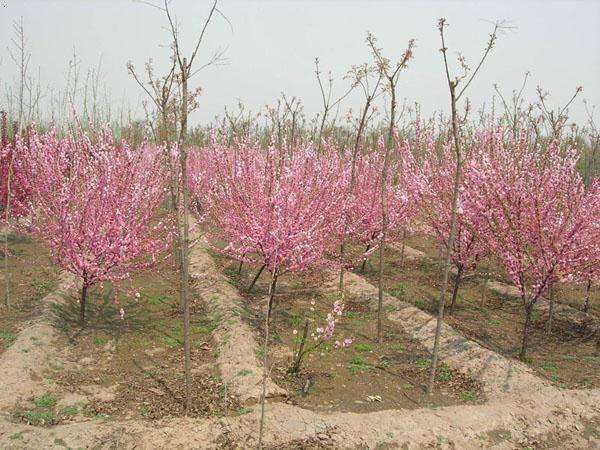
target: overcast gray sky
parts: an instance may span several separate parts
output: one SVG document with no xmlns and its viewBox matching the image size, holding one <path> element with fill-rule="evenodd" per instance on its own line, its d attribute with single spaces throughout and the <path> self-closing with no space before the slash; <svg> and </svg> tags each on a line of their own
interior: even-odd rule
<svg viewBox="0 0 600 450">
<path fill-rule="evenodd" d="M 584 89 L 581 98 L 600 107 L 600 1 L 369 1 L 365 0 L 343 1 L 248 1 L 220 0 L 220 8 L 232 22 L 233 30 L 219 17 L 210 25 L 202 56 L 206 58 L 217 48 L 227 48 L 228 65 L 202 71 L 193 81 L 204 88 L 197 120 L 207 121 L 239 100 L 254 110 L 274 101 L 280 92 L 301 97 L 307 114 L 318 112 L 320 96 L 314 75 L 314 58 L 319 56 L 323 71 L 331 70 L 335 77 L 341 77 L 351 65 L 367 61 L 371 58 L 364 42 L 367 31 L 374 32 L 387 55 L 394 59 L 401 55 L 409 38 L 416 38 L 415 56 L 408 71 L 401 76 L 399 97 L 420 103 L 425 114 L 441 109 L 446 110 L 448 101 L 436 24 L 438 17 L 446 17 L 450 25 L 447 43 L 453 58 L 459 49 L 473 65 L 480 55 L 491 28 L 490 20 L 507 19 L 514 28 L 502 36 L 468 95 L 475 105 L 491 100 L 494 82 L 508 94 L 519 86 L 526 71 L 532 72 L 526 95 L 532 100 L 537 84 L 551 92 L 551 104 L 564 104 L 580 84 Z M 102 58 L 103 79 L 119 103 L 122 97 L 134 105 L 142 98 L 139 88 L 128 76 L 125 66 L 129 59 L 140 68 L 150 56 L 158 63 L 167 59 L 165 19 L 160 11 L 131 0 L 0 0 L 0 84 L 14 83 L 17 72 L 7 53 L 12 35 L 11 23 L 22 16 L 32 58 L 31 69 L 40 68 L 44 85 L 59 87 L 63 84 L 67 66 L 74 48 L 84 67 L 94 66 Z M 210 6 L 208 0 L 172 0 L 172 9 L 179 20 L 185 47 L 189 50 Z M 583 121 L 585 117 L 582 101 L 578 101 L 571 110 L 573 119 Z M 355 99 L 349 99 L 344 107 L 356 106 Z M 340 79 L 337 87 L 341 90 L 344 85 Z"/>
</svg>

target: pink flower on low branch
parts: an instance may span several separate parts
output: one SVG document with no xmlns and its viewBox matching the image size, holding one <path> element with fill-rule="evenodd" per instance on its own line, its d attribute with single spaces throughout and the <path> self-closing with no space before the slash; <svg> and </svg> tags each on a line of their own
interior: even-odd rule
<svg viewBox="0 0 600 450">
<path fill-rule="evenodd" d="M 32 231 L 47 244 L 53 257 L 61 267 L 82 279 L 82 287 L 80 319 L 83 325 L 85 318 L 85 301 L 88 288 L 104 281 L 116 281 L 128 278 L 132 272 L 155 265 L 159 254 L 169 247 L 173 231 L 167 222 L 156 220 L 157 209 L 164 195 L 167 174 L 161 159 L 161 149 L 143 144 L 139 149 L 132 149 L 126 144 L 115 144 L 108 133 L 102 133 L 94 144 L 85 136 L 59 139 L 52 133 L 42 135 L 32 134 L 27 142 L 17 142 L 19 157 L 23 163 L 28 188 L 31 194 Z"/>
<path fill-rule="evenodd" d="M 600 197 L 597 180 L 587 191 L 576 169 L 578 154 L 574 148 L 561 148 L 560 142 L 554 141 L 545 146 L 532 142 L 524 134 L 504 141 L 502 129 L 497 128 L 480 135 L 471 161 L 472 167 L 465 174 L 463 207 L 483 240 L 493 253 L 500 258 L 510 279 L 519 289 L 526 313 L 520 357 L 525 358 L 532 309 L 537 300 L 548 292 L 554 282 L 570 278 L 583 268 L 596 266 L 599 260 L 598 217 Z"/>
</svg>

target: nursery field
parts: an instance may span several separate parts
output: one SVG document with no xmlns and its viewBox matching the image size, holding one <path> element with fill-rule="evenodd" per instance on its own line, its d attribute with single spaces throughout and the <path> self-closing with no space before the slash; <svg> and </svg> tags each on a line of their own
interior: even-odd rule
<svg viewBox="0 0 600 450">
<path fill-rule="evenodd" d="M 454 311 L 446 317 L 447 323 L 467 337 L 485 347 L 511 358 L 518 358 L 523 322 L 521 299 L 490 289 L 483 274 L 489 273 L 492 265 L 480 264 L 480 270 L 464 281 L 459 290 Z M 539 375 L 564 388 L 600 388 L 600 360 L 593 335 L 588 328 L 563 317 L 556 317 L 551 332 L 547 330 L 547 312 L 537 312 L 534 316 L 531 349 L 525 362 Z M 434 315 L 439 294 L 439 258 L 431 245 L 422 237 L 409 240 L 413 248 L 420 248 L 425 254 L 422 259 L 404 258 L 404 264 L 400 267 L 402 249 L 397 247 L 389 250 L 386 262 L 386 291 Z M 563 286 L 556 294 L 558 301 L 579 309 L 584 299 L 584 289 L 580 286 Z M 590 310 L 595 311 L 600 303 L 597 294 L 593 294 L 590 300 Z M 377 276 L 368 264 L 364 275 L 374 283 Z M 569 293 L 569 297 L 562 297 L 563 292 Z M 450 288 L 447 296 L 453 295 Z"/>
<path fill-rule="evenodd" d="M 577 168 L 580 154 L 553 141 L 542 147 L 525 134 L 505 137 L 500 128 L 485 129 L 471 137 L 473 151 L 452 195 L 453 156 L 449 144 L 436 145 L 435 129 L 417 129 L 412 137 L 392 133 L 390 141 L 354 154 L 330 144 L 266 145 L 250 138 L 228 143 L 214 136 L 204 145 L 183 150 L 176 145 L 120 142 L 106 130 L 91 137 L 29 130 L 26 136 L 5 137 L 1 162 L 11 182 L 3 187 L 3 300 L 0 319 L 0 446 L 8 448 L 84 447 L 101 448 L 446 448 L 594 448 L 600 442 L 600 300 L 598 296 L 600 185 L 596 179 L 587 186 Z"/>
<path fill-rule="evenodd" d="M 406 335 L 400 326 L 389 321 L 384 322 L 384 341 L 378 344 L 375 315 L 361 298 L 347 297 L 342 322 L 337 326 L 341 336 L 354 336 L 354 344 L 346 349 L 336 349 L 331 342 L 320 346 L 306 356 L 307 360 L 299 373 L 290 373 L 305 324 L 309 322 L 309 334 L 314 334 L 315 324 L 324 323 L 329 312 L 327 308 L 335 300 L 335 293 L 318 288 L 327 282 L 321 272 L 308 277 L 289 276 L 281 280 L 279 294 L 275 297 L 274 316 L 272 327 L 272 378 L 290 393 L 290 403 L 318 411 L 366 412 L 390 409 L 432 407 L 483 402 L 486 398 L 477 382 L 443 364 L 438 377 L 440 389 L 432 396 L 426 395 L 428 352 L 418 341 Z M 259 335 L 262 325 L 261 318 L 269 283 L 266 276 L 261 275 L 251 293 L 244 292 L 246 303 L 245 317 Z M 237 273 L 237 265 L 227 260 L 220 260 L 224 272 L 230 274 L 233 283 L 242 291 L 246 291 L 254 274 L 247 270 Z"/>
<path fill-rule="evenodd" d="M 32 74 L 23 18 L 13 24 L 8 59 L 18 67 L 17 87 L 2 84 L 0 124 L 0 449 L 282 449 L 529 450 L 600 449 L 600 138 L 593 108 L 578 85 L 560 106 L 538 85 L 532 98 L 528 71 L 511 97 L 494 81 L 493 92 L 482 104 L 472 104 L 470 96 L 511 24 L 494 21 L 476 60 L 447 45 L 448 22 L 442 17 L 435 22 L 435 47 L 412 38 L 392 59 L 370 31 L 364 41 L 369 59 L 336 77 L 314 58 L 315 105 L 282 92 L 275 102 L 252 112 L 240 101 L 209 122 L 198 122 L 196 112 L 206 106 L 204 70 L 225 64 L 225 50 L 206 53 L 204 38 L 220 20 L 233 32 L 233 24 L 214 0 L 203 23 L 190 13 L 198 35 L 188 54 L 171 0 L 133 2 L 162 17 L 168 41 L 158 48 L 169 56 L 156 61 L 122 63 L 143 97 L 139 110 L 123 108 L 118 120 L 97 103 L 110 93 L 101 89 L 101 66 L 84 71 L 74 50 L 66 75 L 67 90 L 46 93 Z M 439 77 L 416 78 L 438 99 L 442 98 L 430 82 L 443 80 L 444 104 L 422 105 L 409 101 L 403 80 L 417 52 L 439 50 Z M 586 120 L 575 123 L 568 110 L 578 104 Z M 302 49 L 289 46 L 286 57 L 303 57 Z M 146 35 L 131 37 L 155 46 L 158 42 Z M 517 60 L 505 52 L 502 62 Z M 232 86 L 245 85 L 222 76 Z"/>
</svg>

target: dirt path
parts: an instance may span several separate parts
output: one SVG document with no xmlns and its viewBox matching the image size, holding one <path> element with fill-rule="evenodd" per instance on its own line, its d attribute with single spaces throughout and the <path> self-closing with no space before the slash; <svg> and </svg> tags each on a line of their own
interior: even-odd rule
<svg viewBox="0 0 600 450">
<path fill-rule="evenodd" d="M 504 357 L 464 337 L 450 326 L 444 323 L 442 327 L 442 332 L 440 346 L 440 356 L 449 366 L 470 376 L 482 383 L 484 391 L 488 398 L 495 398 L 532 391 L 541 391 L 551 385 L 537 377 L 531 369 L 524 364 Z M 399 323 L 409 335 L 416 339 L 431 352 L 433 347 L 436 323 L 435 317 L 395 297 L 386 294 L 384 298 L 384 304 L 390 312 L 386 313 L 388 318 Z M 377 309 L 378 290 L 364 278 L 356 274 L 349 272 L 346 276 L 346 291 L 368 303 L 372 309 Z M 327 288 L 333 290 L 337 288 L 334 281 Z"/>
<path fill-rule="evenodd" d="M 583 449 L 598 448 L 600 441 L 597 431 L 599 413 L 600 393 L 587 391 L 555 392 L 553 396 L 525 395 L 518 399 L 481 405 L 429 409 L 385 411 L 365 414 L 344 413 L 328 414 L 317 413 L 281 403 L 271 404 L 267 410 L 267 432 L 264 441 L 272 448 L 383 448 L 387 445 L 410 449 L 433 448 L 458 448 L 462 449 L 491 448 L 502 449 L 525 448 L 564 448 Z M 259 414 L 255 412 L 240 417 L 204 420 L 198 419 L 174 419 L 153 423 L 137 421 L 113 422 L 89 421 L 47 428 L 38 428 L 0 421 L 0 447 L 5 448 L 63 448 L 68 447 L 141 449 L 164 448 L 255 448 Z"/>
<path fill-rule="evenodd" d="M 56 366 L 61 364 L 60 353 L 54 344 L 59 332 L 52 326 L 52 309 L 54 304 L 60 304 L 67 293 L 77 288 L 77 282 L 72 275 L 63 273 L 60 278 L 58 290 L 46 296 L 42 301 L 41 315 L 20 333 L 14 342 L 2 355 L 0 359 L 0 410 L 14 407 L 15 403 L 21 400 L 45 392 L 49 387 L 50 381 L 44 378 L 44 374 L 52 365 Z"/>
<path fill-rule="evenodd" d="M 221 273 L 210 255 L 206 244 L 201 240 L 190 250 L 190 272 L 196 282 L 196 288 L 202 297 L 218 317 L 219 324 L 213 333 L 214 340 L 220 344 L 217 361 L 222 376 L 242 402 L 259 400 L 262 393 L 262 367 L 256 355 L 259 348 L 251 328 L 241 319 L 243 299 L 234 287 L 230 284 L 225 275 Z M 267 398 L 287 395 L 286 391 L 277 385 L 269 379 L 267 383 Z"/>
<path fill-rule="evenodd" d="M 321 413 L 278 402 L 268 403 L 265 441 L 269 448 L 373 448 L 399 447 L 408 449 L 437 448 L 469 449 L 562 448 L 585 449 L 600 447 L 600 390 L 571 391 L 558 389 L 537 378 L 525 366 L 508 360 L 465 339 L 451 329 L 445 329 L 447 337 L 443 343 L 443 357 L 448 363 L 469 371 L 483 382 L 489 399 L 486 404 L 409 410 L 392 410 L 369 413 Z M 205 419 L 174 418 L 157 421 L 116 421 L 86 418 L 53 427 L 35 427 L 16 422 L 6 413 L 0 414 L 0 448 L 12 449 L 53 448 L 143 449 L 164 448 L 256 448 L 259 409 L 255 408 L 245 415 Z M 216 269 L 205 248 L 199 247 L 192 254 L 193 269 L 199 288 L 220 314 L 221 322 L 214 335 L 221 343 L 219 364 L 223 373 L 240 392 L 245 392 L 248 400 L 255 396 L 260 366 L 254 353 L 257 347 L 253 335 L 240 317 L 241 296 Z M 56 358 L 61 359 L 61 351 L 54 344 L 57 332 L 45 318 L 53 302 L 60 302 L 61 296 L 57 293 L 46 297 L 43 317 L 23 331 L 2 357 L 0 369 L 0 407 L 9 409 L 16 399 L 45 392 L 48 387 L 42 373 Z M 388 295 L 385 302 L 394 307 L 388 316 L 401 322 L 411 334 L 430 347 L 434 322 L 431 316 Z M 348 274 L 348 287 L 372 303 L 376 289 L 359 276 Z M 74 279 L 64 276 L 60 288 L 66 291 L 75 287 Z M 245 369 L 253 372 L 244 376 L 236 376 Z"/>
<path fill-rule="evenodd" d="M 558 320 L 562 320 L 587 329 L 590 335 L 594 337 L 597 343 L 597 346 L 600 350 L 600 318 L 590 313 L 586 313 L 561 302 L 558 298 L 554 303 L 553 310 L 553 317 Z M 485 286 L 491 290 L 501 295 L 520 298 L 519 290 L 516 286 L 495 280 L 489 280 Z M 427 254 L 421 251 L 405 245 L 404 250 L 405 257 L 409 260 L 417 261 L 430 258 Z M 540 313 L 548 315 L 550 308 L 550 302 L 544 298 L 540 298 L 534 306 L 534 310 Z M 402 246 L 393 244 L 390 247 L 399 252 L 402 252 Z M 456 268 L 452 265 L 451 273 L 456 275 Z"/>
</svg>

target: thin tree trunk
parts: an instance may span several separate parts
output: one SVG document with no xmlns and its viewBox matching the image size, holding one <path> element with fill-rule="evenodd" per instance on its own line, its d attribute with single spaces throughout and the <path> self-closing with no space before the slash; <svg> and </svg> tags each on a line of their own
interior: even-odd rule
<svg viewBox="0 0 600 450">
<path fill-rule="evenodd" d="M 455 86 L 451 81 L 449 84 L 450 88 L 452 113 L 452 129 L 454 140 L 456 155 L 456 168 L 454 176 L 454 181 L 452 198 L 450 228 L 450 234 L 447 242 L 445 258 L 443 270 L 442 284 L 440 290 L 436 328 L 434 342 L 427 393 L 431 394 L 434 388 L 438 359 L 441 330 L 444 317 L 445 298 L 448 282 L 451 260 L 451 252 L 454 245 L 456 230 L 458 195 L 460 183 L 460 175 L 462 163 L 459 137 L 458 132 L 458 118 L 456 108 Z"/>
<path fill-rule="evenodd" d="M 586 287 L 585 299 L 583 307 L 583 311 L 587 313 L 589 309 L 589 305 L 591 288 L 591 280 L 590 278 L 587 282 Z"/>
<path fill-rule="evenodd" d="M 306 319 L 303 331 L 302 337 L 296 357 L 291 372 L 295 374 L 299 372 L 300 368 L 301 361 L 303 354 L 304 348 L 308 333 L 309 321 Z"/>
<path fill-rule="evenodd" d="M 14 155 L 14 151 L 11 149 L 11 156 L 8 169 L 6 198 L 5 217 L 5 222 L 6 226 L 4 238 L 4 264 L 5 286 L 5 306 L 9 309 L 11 304 L 10 295 L 10 284 L 9 261 L 9 226 L 11 202 L 11 194 L 12 168 Z M 5 125 L 5 118 L 3 115 L 3 129 Z M 2 140 L 4 140 L 4 130 L 2 133 Z"/>
<path fill-rule="evenodd" d="M 395 123 L 396 96 L 395 87 L 393 80 L 389 78 L 390 84 L 391 103 L 390 110 L 390 119 L 388 133 L 388 141 L 386 147 L 380 189 L 380 198 L 382 209 L 382 225 L 381 238 L 379 250 L 379 269 L 378 292 L 377 330 L 377 337 L 378 343 L 382 343 L 382 323 L 383 293 L 384 287 L 383 279 L 384 269 L 385 249 L 387 233 L 387 223 L 388 219 L 387 212 L 387 178 L 390 153 L 393 143 L 393 134 Z"/>
<path fill-rule="evenodd" d="M 449 314 L 453 314 L 454 312 L 455 302 L 457 297 L 459 286 L 461 281 L 461 277 L 463 270 L 463 268 L 461 264 L 457 269 L 457 274 L 456 274 L 452 297 L 451 302 L 449 309 Z"/>
<path fill-rule="evenodd" d="M 481 293 L 481 306 L 485 306 L 486 304 L 486 299 L 488 280 L 488 276 L 486 276 L 484 282 L 482 286 Z"/>
<path fill-rule="evenodd" d="M 254 277 L 250 285 L 249 286 L 247 291 L 250 292 L 251 292 L 254 286 L 262 273 L 266 266 L 266 265 L 263 264 L 257 272 Z"/>
<path fill-rule="evenodd" d="M 356 181 L 356 161 L 359 149 L 360 149 L 360 142 L 363 134 L 368 112 L 371 104 L 371 100 L 368 96 L 365 106 L 363 110 L 359 124 L 353 150 L 352 157 L 350 189 L 350 195 L 353 195 Z M 340 264 L 339 287 L 340 296 L 343 292 L 344 284 L 344 273 L 345 269 L 344 266 L 345 244 L 349 218 L 346 215 L 342 236 L 340 247 Z"/>
<path fill-rule="evenodd" d="M 378 291 L 378 299 L 377 322 L 377 339 L 378 343 L 382 343 L 382 320 L 383 298 L 383 294 L 384 288 L 383 283 L 384 261 L 384 251 L 385 243 L 382 241 L 379 248 L 379 268 Z"/>
<path fill-rule="evenodd" d="M 367 259 L 368 258 L 363 256 L 363 259 L 361 267 L 361 272 L 364 273 L 365 273 L 367 260 Z M 370 244 L 368 244 L 366 248 L 365 253 L 367 253 L 370 249 Z"/>
<path fill-rule="evenodd" d="M 522 338 L 522 342 L 521 349 L 519 355 L 519 359 L 523 361 L 525 360 L 528 346 L 529 335 L 531 320 L 531 315 L 533 308 L 533 303 L 529 303 L 525 308 L 526 315 L 523 329 Z"/>
<path fill-rule="evenodd" d="M 554 311 L 554 304 L 555 304 L 553 288 L 551 287 L 549 291 L 549 313 L 547 322 L 546 327 L 546 334 L 550 335 L 552 332 L 553 319 Z"/>
<path fill-rule="evenodd" d="M 277 273 L 273 271 L 269 291 L 269 297 L 266 314 L 265 313 L 264 333 L 265 339 L 264 344 L 262 385 L 261 406 L 261 410 L 258 449 L 263 449 L 262 442 L 264 432 L 265 420 L 266 387 L 268 374 L 268 350 L 269 336 L 270 314 L 276 286 L 277 278 Z"/>
<path fill-rule="evenodd" d="M 238 275 L 241 275 L 243 264 L 243 260 L 240 260 L 237 272 Z"/>
<path fill-rule="evenodd" d="M 182 80 L 181 127 L 179 149 L 181 177 L 181 225 L 181 231 L 182 235 L 180 252 L 181 256 L 181 287 L 180 292 L 183 309 L 184 353 L 184 363 L 185 389 L 186 399 L 185 404 L 186 414 L 190 413 L 192 403 L 191 380 L 191 354 L 190 331 L 190 311 L 188 293 L 189 271 L 189 263 L 188 259 L 189 247 L 189 228 L 188 205 L 187 176 L 187 151 L 186 147 L 187 133 L 188 93 L 188 71 L 186 58 L 183 59 Z"/>
<path fill-rule="evenodd" d="M 10 296 L 10 284 L 9 261 L 9 228 L 7 224 L 4 234 L 4 265 L 5 287 L 5 306 L 9 309 L 11 305 Z M 6 222 L 8 224 L 9 216 L 8 209 L 8 199 L 7 201 Z"/>
<path fill-rule="evenodd" d="M 87 289 L 88 287 L 86 282 L 84 280 L 82 287 L 80 301 L 80 318 L 79 316 L 80 326 L 83 328 L 85 325 L 85 313 L 86 305 L 87 293 Z"/>
<path fill-rule="evenodd" d="M 402 243 L 401 250 L 400 261 L 399 263 L 400 267 L 403 267 L 404 263 L 405 251 L 405 245 L 406 233 L 406 229 L 403 230 Z"/>
</svg>

